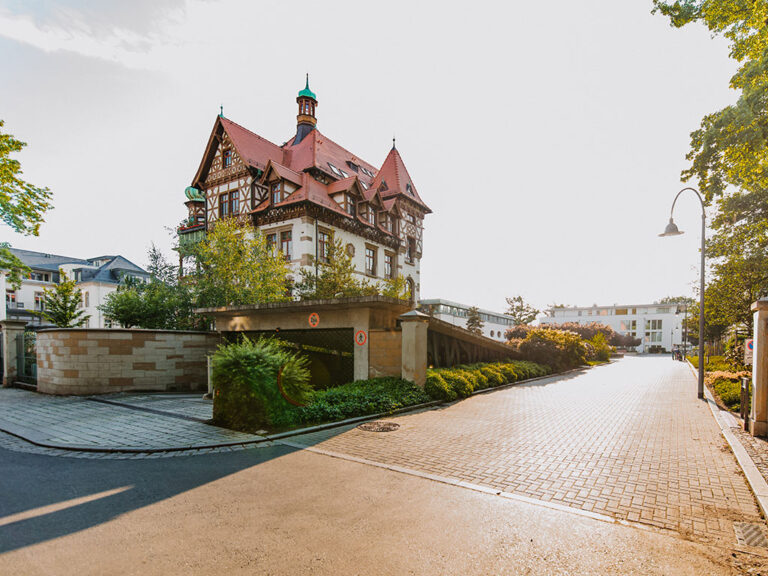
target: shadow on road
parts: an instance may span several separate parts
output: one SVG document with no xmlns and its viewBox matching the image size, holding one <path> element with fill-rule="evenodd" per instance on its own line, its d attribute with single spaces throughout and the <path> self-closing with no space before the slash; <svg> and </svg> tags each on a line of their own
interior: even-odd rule
<svg viewBox="0 0 768 576">
<path fill-rule="evenodd" d="M 152 504 L 295 451 L 287 446 L 277 446 L 206 455 L 138 460 L 83 459 L 47 456 L 0 450 L 0 554 L 84 530 L 109 521 L 120 515 Z M 85 498 L 95 496 L 93 500 L 82 502 Z"/>
</svg>

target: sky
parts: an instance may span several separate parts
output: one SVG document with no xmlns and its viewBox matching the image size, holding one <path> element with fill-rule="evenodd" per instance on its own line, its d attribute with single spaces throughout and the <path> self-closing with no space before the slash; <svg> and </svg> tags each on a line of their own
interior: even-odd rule
<svg viewBox="0 0 768 576">
<path fill-rule="evenodd" d="M 120 254 L 142 266 L 152 242 L 173 258 L 171 232 L 186 215 L 184 191 L 194 176 L 221 104 L 227 117 L 280 145 L 295 134 L 296 96 L 307 72 L 318 99 L 318 129 L 373 165 L 381 166 L 394 137 L 419 194 L 434 212 L 426 217 L 421 277 L 421 298 L 442 298 L 503 312 L 506 297 L 520 295 L 535 306 L 650 303 L 668 295 L 692 295 L 698 276 L 700 208 L 692 193 L 680 198 L 674 216 L 684 236 L 660 239 L 686 163 L 690 135 L 703 116 L 736 101 L 728 82 L 736 68 L 723 38 L 713 38 L 703 26 L 672 29 L 664 17 L 651 14 L 651 0 L 551 0 L 547 2 L 437 2 L 392 0 L 385 3 L 227 0 L 0 0 L 0 115 L 6 130 L 29 145 L 18 155 L 27 181 L 51 188 L 55 200 L 38 237 L 25 237 L 0 224 L 0 239 L 20 248 L 79 257 Z"/>
</svg>

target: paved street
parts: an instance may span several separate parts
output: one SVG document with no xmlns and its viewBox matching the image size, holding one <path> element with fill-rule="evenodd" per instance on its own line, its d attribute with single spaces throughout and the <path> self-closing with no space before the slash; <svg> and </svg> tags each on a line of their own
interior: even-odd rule
<svg viewBox="0 0 768 576">
<path fill-rule="evenodd" d="M 480 395 L 449 406 L 391 418 L 401 428 L 387 433 L 366 432 L 350 427 L 290 439 L 226 453 L 185 452 L 186 456 L 168 459 L 92 460 L 24 452 L 24 442 L 2 434 L 0 442 L 0 574 L 378 574 L 767 574 L 768 551 L 736 545 L 733 522 L 751 522 L 764 528 L 751 495 L 706 404 L 695 399 L 695 381 L 687 367 L 666 358 L 628 358 L 611 365 Z M 161 406 L 170 399 L 141 397 L 116 398 L 142 407 Z M 91 402 L 102 409 L 166 418 L 154 413 Z M 167 418 L 204 427 L 197 421 Z"/>
<path fill-rule="evenodd" d="M 474 397 L 444 408 L 392 418 L 402 426 L 395 432 L 374 434 L 353 428 L 320 432 L 291 440 L 316 449 L 484 486 L 501 491 L 663 529 L 700 540 L 716 541 L 725 546 L 735 543 L 733 522 L 761 522 L 757 505 L 706 403 L 696 399 L 696 382 L 688 366 L 665 357 L 629 357 L 613 364 L 566 377 L 540 381 Z"/>
<path fill-rule="evenodd" d="M 203 402 L 200 395 L 183 396 L 134 394 L 111 395 L 98 397 L 99 401 L 83 397 L 60 397 L 44 395 L 17 389 L 0 389 L 0 429 L 49 447 L 80 447 L 84 449 L 149 451 L 234 444 L 259 440 L 258 436 L 228 430 L 205 424 L 201 420 L 211 418 L 211 404 Z"/>
<path fill-rule="evenodd" d="M 761 558 L 626 526 L 617 525 L 347 461 L 279 445 L 224 454 L 152 460 L 85 460 L 0 451 L 0 574 L 73 576 L 226 574 L 234 575 L 461 575 L 515 574 L 578 575 L 613 574 L 645 576 L 758 574 Z"/>
</svg>

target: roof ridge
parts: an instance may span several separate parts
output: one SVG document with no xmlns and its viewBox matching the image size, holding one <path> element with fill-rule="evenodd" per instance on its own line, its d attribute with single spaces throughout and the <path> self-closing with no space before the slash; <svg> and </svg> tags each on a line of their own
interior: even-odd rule
<svg viewBox="0 0 768 576">
<path fill-rule="evenodd" d="M 256 133 L 234 121 L 226 117 L 220 116 L 221 120 L 228 122 L 256 137 L 274 146 L 279 149 L 283 147 L 276 144 L 270 140 Z"/>
</svg>

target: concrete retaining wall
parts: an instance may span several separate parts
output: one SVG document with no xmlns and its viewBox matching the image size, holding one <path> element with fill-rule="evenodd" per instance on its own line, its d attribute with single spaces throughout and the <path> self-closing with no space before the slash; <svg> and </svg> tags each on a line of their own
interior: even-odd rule
<svg viewBox="0 0 768 576">
<path fill-rule="evenodd" d="M 182 391 L 205 390 L 207 385 L 206 355 L 214 350 L 219 342 L 219 335 L 214 333 L 127 329 L 51 329 L 37 332 L 37 386 L 39 392 L 59 395 L 80 394 L 96 394 L 126 391 Z"/>
</svg>

